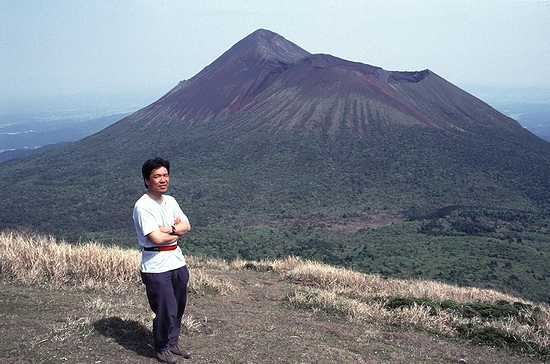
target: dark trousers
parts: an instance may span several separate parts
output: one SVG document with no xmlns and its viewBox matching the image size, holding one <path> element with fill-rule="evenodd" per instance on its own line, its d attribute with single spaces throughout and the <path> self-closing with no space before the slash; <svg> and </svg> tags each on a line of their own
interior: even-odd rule
<svg viewBox="0 0 550 364">
<path fill-rule="evenodd" d="M 187 301 L 187 288 L 189 277 L 189 271 L 186 265 L 183 267 L 163 273 L 141 273 L 142 280 L 145 285 L 149 304 L 155 315 L 153 323 L 153 333 L 155 350 L 160 351 L 165 350 L 171 346 L 177 345 L 181 329 L 181 324 Z"/>
</svg>

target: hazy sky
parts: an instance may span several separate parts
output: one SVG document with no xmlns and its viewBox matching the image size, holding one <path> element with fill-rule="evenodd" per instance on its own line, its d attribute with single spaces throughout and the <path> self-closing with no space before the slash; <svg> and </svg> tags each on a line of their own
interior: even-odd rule
<svg viewBox="0 0 550 364">
<path fill-rule="evenodd" d="M 276 32 L 312 53 L 327 53 L 343 58 L 379 66 L 391 70 L 418 70 L 428 68 L 458 85 L 475 85 L 550 88 L 550 1 L 534 0 L 443 0 L 285 1 L 253 1 L 237 0 L 225 1 L 59 0 L 40 1 L 22 0 L 0 0 L 0 102 L 75 94 L 113 94 L 164 93 L 180 80 L 190 78 L 235 43 L 258 28 L 265 28 Z"/>
</svg>

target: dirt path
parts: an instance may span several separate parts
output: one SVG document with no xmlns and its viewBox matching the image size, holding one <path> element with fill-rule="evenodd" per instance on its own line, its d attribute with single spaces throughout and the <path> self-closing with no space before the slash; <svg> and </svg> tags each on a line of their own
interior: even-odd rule
<svg viewBox="0 0 550 364">
<path fill-rule="evenodd" d="M 512 354 L 508 351 L 473 345 L 463 341 L 436 337 L 426 333 L 394 327 L 378 327 L 354 322 L 320 313 L 287 307 L 283 299 L 291 287 L 275 273 L 245 272 L 220 272 L 240 289 L 237 293 L 226 296 L 212 295 L 190 296 L 187 313 L 193 317 L 197 329 L 182 337 L 182 345 L 193 352 L 193 358 L 188 363 L 441 363 L 487 363 L 541 363 L 527 357 Z M 151 318 L 142 286 L 130 291 L 107 293 L 98 291 L 56 290 L 34 287 L 20 287 L 0 282 L 0 363 L 154 363 L 149 327 L 142 322 L 150 322 Z"/>
</svg>

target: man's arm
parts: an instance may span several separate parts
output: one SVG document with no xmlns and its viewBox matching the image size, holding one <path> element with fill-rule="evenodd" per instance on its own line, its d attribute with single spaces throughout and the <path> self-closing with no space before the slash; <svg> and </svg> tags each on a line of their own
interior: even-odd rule
<svg viewBox="0 0 550 364">
<path fill-rule="evenodd" d="M 187 233 L 191 228 L 189 221 L 186 219 L 184 220 L 179 217 L 176 217 L 174 225 L 174 232 L 171 227 L 161 227 L 157 230 L 152 232 L 147 235 L 149 239 L 154 243 L 158 245 L 164 245 L 170 243 L 172 243 L 180 237 Z"/>
<path fill-rule="evenodd" d="M 157 230 L 152 232 L 147 235 L 150 241 L 157 245 L 167 245 L 176 241 L 178 237 L 178 236 L 165 232 L 161 231 L 165 228 L 164 227 L 160 229 L 162 230 Z"/>
<path fill-rule="evenodd" d="M 175 234 L 176 234 L 180 237 L 182 236 L 191 230 L 191 226 L 189 220 L 185 214 L 184 214 L 179 205 L 174 199 L 173 202 L 174 200 L 173 211 L 175 218 L 174 222 L 175 230 Z"/>
</svg>

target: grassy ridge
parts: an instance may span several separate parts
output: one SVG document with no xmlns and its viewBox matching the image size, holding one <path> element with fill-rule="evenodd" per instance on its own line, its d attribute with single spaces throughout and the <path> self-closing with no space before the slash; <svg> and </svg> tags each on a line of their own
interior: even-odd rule
<svg viewBox="0 0 550 364">
<path fill-rule="evenodd" d="M 493 290 L 455 286 L 433 281 L 417 280 L 389 279 L 373 274 L 366 274 L 298 258 L 253 261 L 238 259 L 230 262 L 203 257 L 187 257 L 192 270 L 191 290 L 196 293 L 231 294 L 236 291 L 230 280 L 224 277 L 224 272 L 251 270 L 277 273 L 293 287 L 281 300 L 294 307 L 324 311 L 330 314 L 342 315 L 352 320 L 374 324 L 411 327 L 447 336 L 464 338 L 480 343 L 510 347 L 521 352 L 545 356 L 549 355 L 550 341 L 550 308 L 544 304 L 538 304 Z M 0 277 L 5 280 L 19 283 L 61 287 L 65 286 L 86 288 L 122 290 L 139 284 L 138 268 L 139 254 L 136 250 L 129 250 L 92 243 L 75 246 L 40 236 L 9 233 L 0 233 Z M 89 303 L 102 309 L 108 304 L 99 299 Z M 191 320 L 186 325 L 191 329 L 195 323 Z M 114 310 L 115 306 L 104 309 Z"/>
<path fill-rule="evenodd" d="M 298 284 L 297 288 L 287 296 L 287 300 L 291 305 L 301 308 L 319 310 L 348 317 L 350 319 L 368 322 L 410 326 L 447 336 L 465 338 L 477 343 L 510 347 L 525 353 L 542 355 L 544 357 L 550 356 L 550 307 L 546 305 L 537 305 L 521 299 L 492 290 L 458 287 L 431 281 L 388 279 L 373 275 L 368 275 L 315 262 L 291 259 L 284 261 L 247 262 L 243 265 L 248 269 L 271 270 L 279 272 L 287 279 Z"/>
<path fill-rule="evenodd" d="M 9 232 L 0 232 L 0 274 L 2 279 L 23 284 L 32 284 L 56 287 L 71 286 L 71 287 L 116 290 L 129 286 L 141 285 L 141 279 L 139 269 L 141 257 L 140 252 L 134 249 L 127 249 L 114 246 L 110 247 L 94 242 L 79 245 L 69 244 L 49 237 Z M 195 293 L 212 292 L 223 294 L 229 293 L 234 290 L 231 283 L 209 275 L 202 267 L 212 265 L 207 259 L 196 259 L 189 257 L 189 264 L 195 268 L 190 283 L 190 290 Z"/>
</svg>

